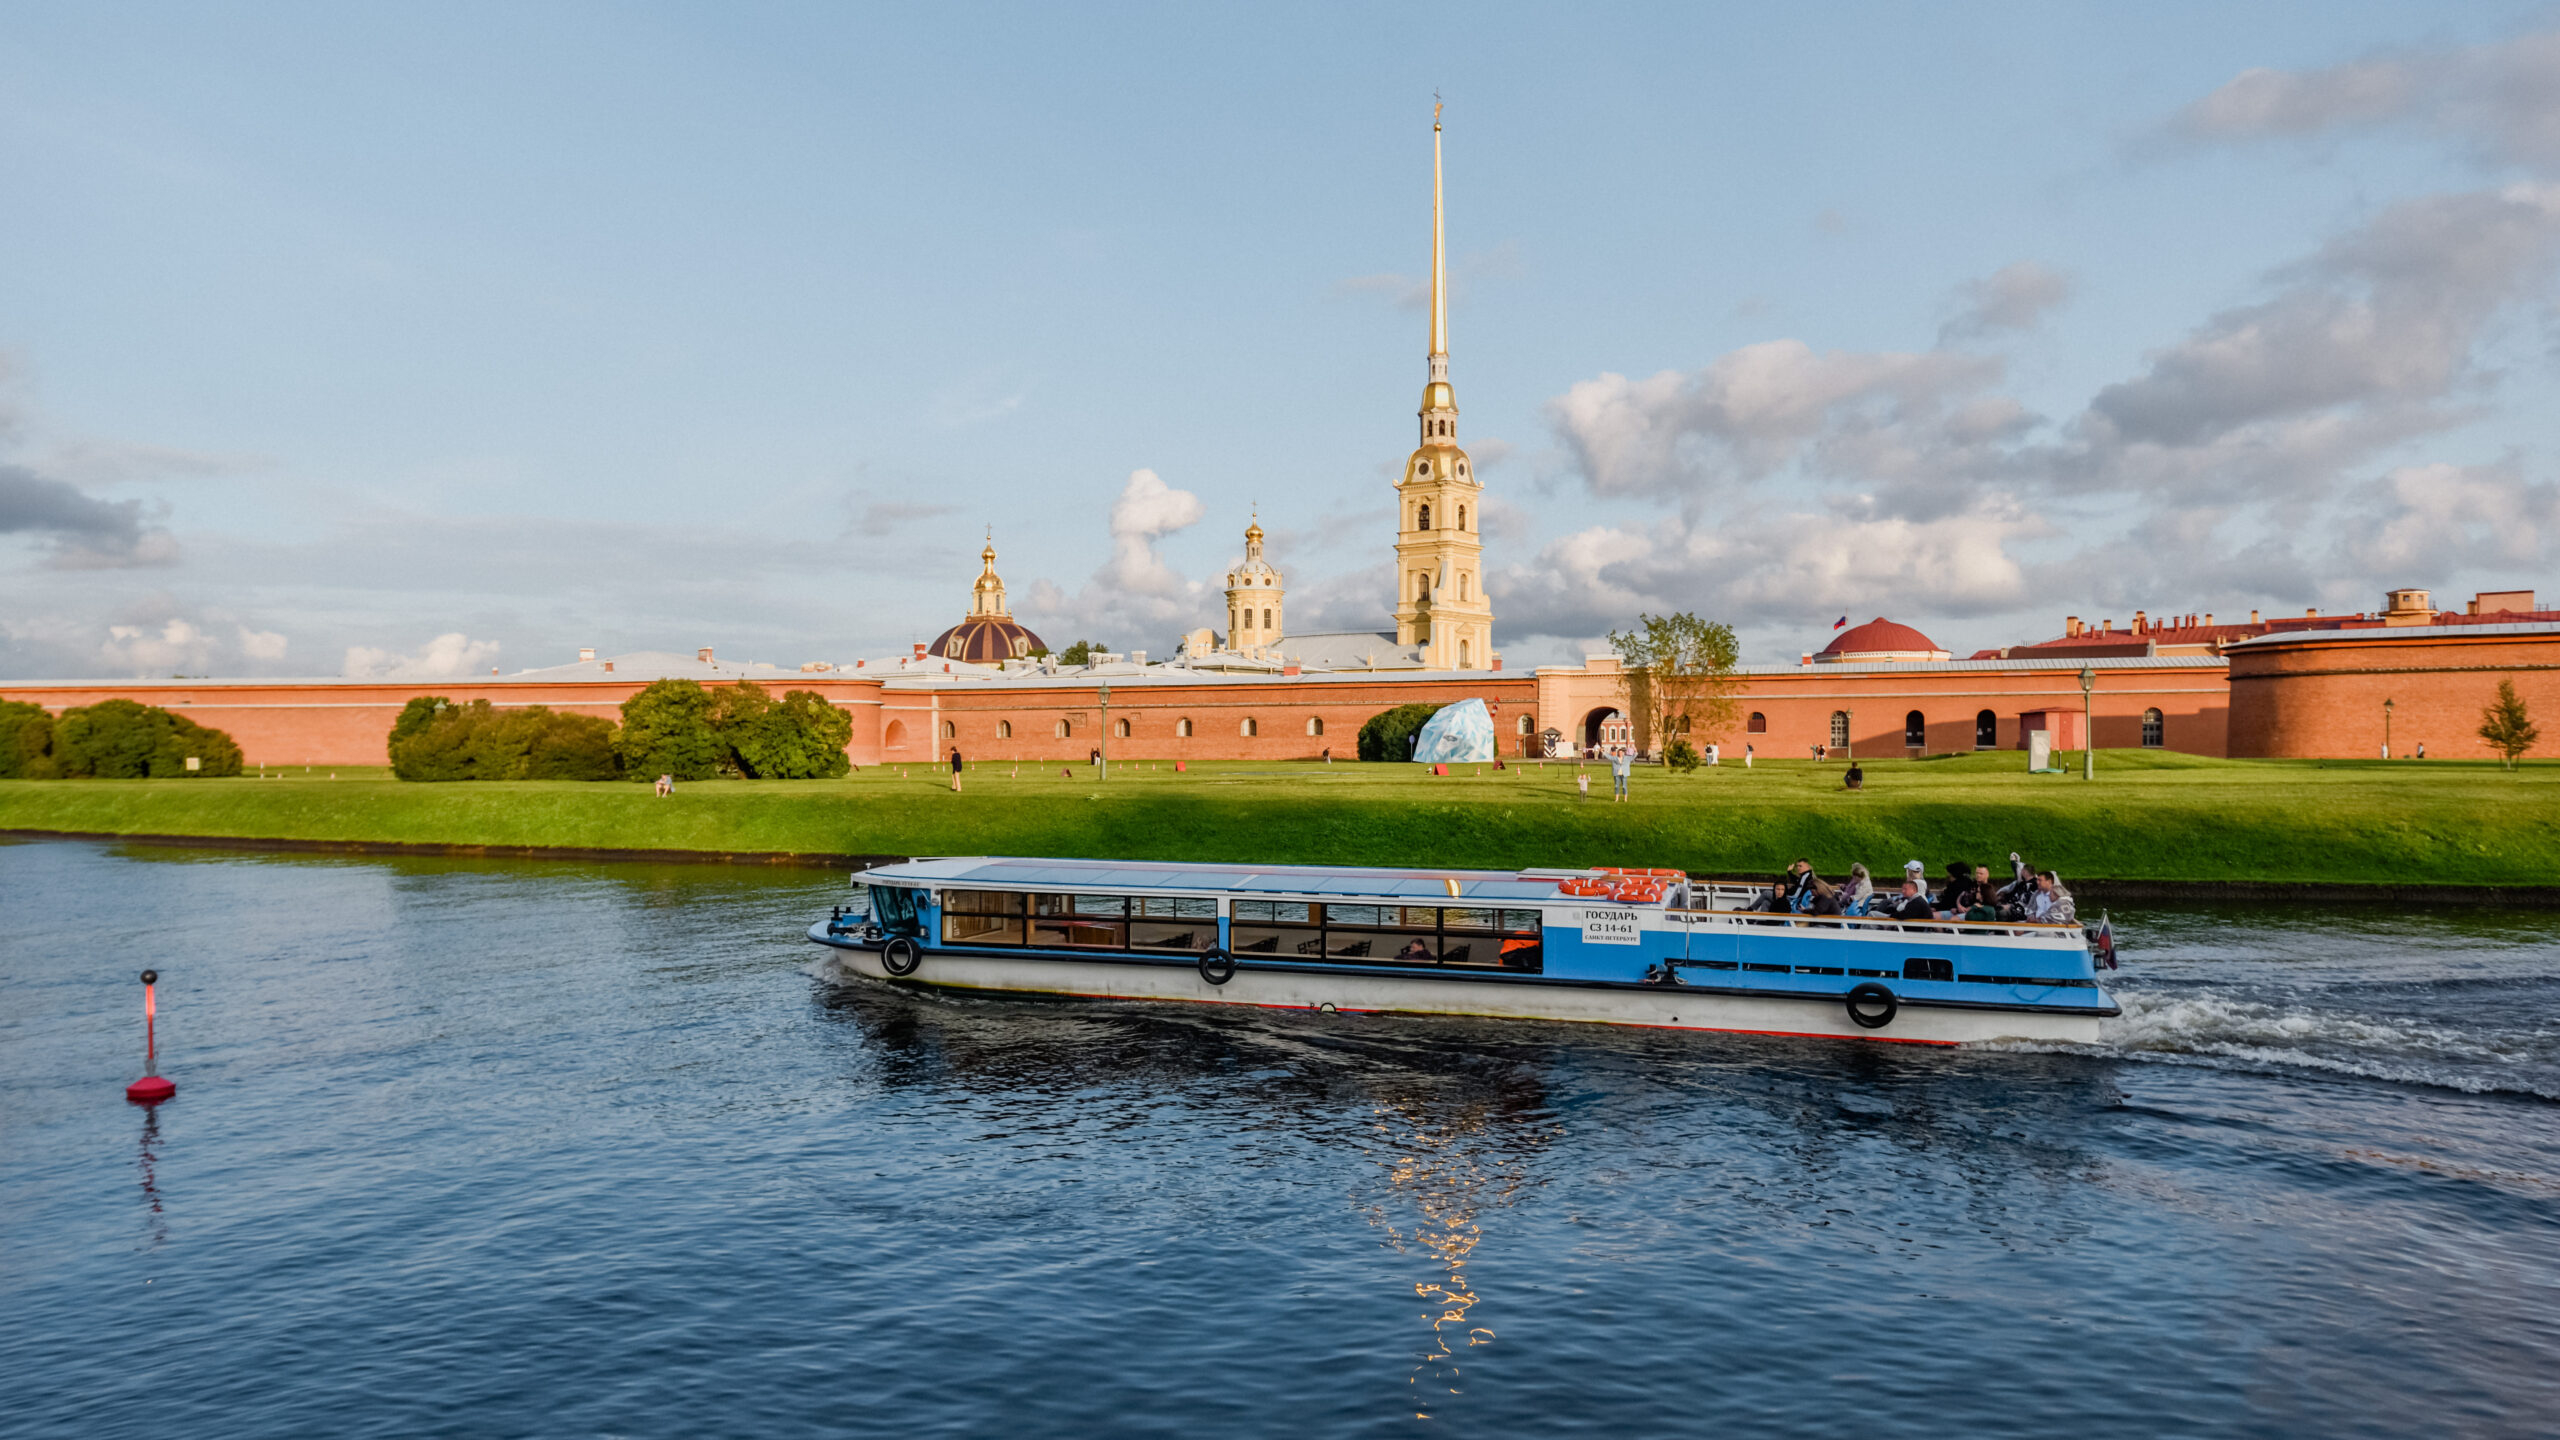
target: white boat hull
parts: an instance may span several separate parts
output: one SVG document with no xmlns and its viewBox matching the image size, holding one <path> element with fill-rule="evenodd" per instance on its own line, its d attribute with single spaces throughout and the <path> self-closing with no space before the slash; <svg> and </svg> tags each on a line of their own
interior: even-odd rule
<svg viewBox="0 0 2560 1440">
<path fill-rule="evenodd" d="M 1951 1045 L 2010 1039 L 2087 1043 L 2097 1040 L 2102 1016 L 1904 1001 L 1889 1025 L 1871 1030 L 1855 1024 L 1837 1000 L 1718 993 L 1694 986 L 1585 986 L 1444 977 L 1423 978 L 1243 968 L 1224 985 L 1211 985 L 1193 966 L 1114 963 L 928 951 L 912 976 L 891 977 L 876 950 L 830 944 L 842 967 L 870 978 L 974 992 L 1236 1005 L 1275 1009 L 1530 1019 L 1705 1031 Z"/>
</svg>

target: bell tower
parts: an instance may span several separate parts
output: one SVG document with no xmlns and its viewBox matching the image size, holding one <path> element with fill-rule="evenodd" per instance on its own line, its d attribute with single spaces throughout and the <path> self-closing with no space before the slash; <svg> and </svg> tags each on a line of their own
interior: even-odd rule
<svg viewBox="0 0 2560 1440">
<path fill-rule="evenodd" d="M 1264 533 L 1256 516 L 1245 533 L 1246 553 L 1241 565 L 1227 575 L 1227 598 L 1229 610 L 1228 648 L 1241 654 L 1260 657 L 1274 654 L 1284 631 L 1284 589 L 1282 577 L 1263 557 Z"/>
<path fill-rule="evenodd" d="M 1490 669 L 1493 615 L 1481 581 L 1481 487 L 1455 437 L 1458 412 L 1448 374 L 1440 106 L 1435 101 L 1433 133 L 1432 251 L 1428 377 L 1419 413 L 1419 442 L 1397 482 L 1400 521 L 1396 545 L 1398 593 L 1394 610 L 1397 644 L 1417 646 L 1430 669 Z"/>
</svg>

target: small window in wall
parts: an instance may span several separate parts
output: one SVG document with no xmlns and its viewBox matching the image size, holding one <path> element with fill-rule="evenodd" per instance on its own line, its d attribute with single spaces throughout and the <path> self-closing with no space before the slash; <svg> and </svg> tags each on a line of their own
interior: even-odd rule
<svg viewBox="0 0 2560 1440">
<path fill-rule="evenodd" d="M 1920 711 L 1914 710 L 1907 713 L 1905 721 L 1905 744 L 1907 748 L 1925 749 L 1927 744 L 1926 716 Z"/>
<path fill-rule="evenodd" d="M 1465 602 L 1470 598 L 1471 590 L 1471 575 L 1467 572 L 1461 572 L 1459 577 L 1460 601 Z"/>
<path fill-rule="evenodd" d="M 1460 668 L 1468 668 L 1470 664 L 1470 651 L 1469 642 L 1462 638 L 1459 643 L 1458 650 L 1458 663 Z"/>
<path fill-rule="evenodd" d="M 1306 723 L 1306 734 L 1312 737 L 1320 737 L 1325 733 L 1323 720 L 1319 717 L 1309 717 Z"/>
<path fill-rule="evenodd" d="M 1768 730 L 1768 722 L 1764 713 L 1755 711 L 1748 715 L 1746 723 L 1746 734 L 1766 734 Z"/>
<path fill-rule="evenodd" d="M 2165 727 L 2163 714 L 2158 708 L 2149 708 L 2142 715 L 2140 744 L 2144 747 L 2158 748 L 2164 745 Z"/>
<path fill-rule="evenodd" d="M 1240 736 L 1247 737 L 1253 737 L 1258 735 L 1258 723 L 1253 717 L 1246 717 L 1240 722 L 1239 731 Z"/>
<path fill-rule="evenodd" d="M 1978 749 L 1991 749 L 1997 747 L 1997 717 L 1994 711 L 1986 709 L 1979 712 L 1975 718 L 1975 744 Z"/>
<path fill-rule="evenodd" d="M 942 736 L 947 739 L 956 738 L 956 722 L 946 721 L 942 725 L 941 730 Z"/>
<path fill-rule="evenodd" d="M 1419 506 L 1417 529 L 1426 530 L 1431 528 L 1431 509 L 1427 503 Z"/>
<path fill-rule="evenodd" d="M 1175 730 L 1177 737 L 1187 738 L 1193 734 L 1193 723 L 1188 717 L 1177 720 Z"/>
<path fill-rule="evenodd" d="M 1830 745 L 1836 748 L 1846 748 L 1849 743 L 1849 717 L 1846 711 L 1833 711 L 1830 718 Z"/>
<path fill-rule="evenodd" d="M 1056 720 L 1053 730 L 1054 737 L 1063 739 L 1070 737 L 1072 730 L 1071 722 L 1065 719 Z"/>
<path fill-rule="evenodd" d="M 1012 739 L 1013 730 L 1009 720 L 1000 720 L 997 724 L 996 731 L 999 739 Z"/>
<path fill-rule="evenodd" d="M 1262 629 L 1269 630 L 1274 628 L 1273 610 L 1265 607 L 1262 611 Z"/>
<path fill-rule="evenodd" d="M 1457 528 L 1462 531 L 1467 530 L 1467 514 L 1466 507 L 1462 504 L 1457 507 Z M 1463 474 L 1463 465 L 1460 470 Z"/>
<path fill-rule="evenodd" d="M 1516 733 L 1520 736 L 1526 737 L 1534 734 L 1534 716 L 1524 713 L 1518 717 L 1515 723 Z"/>
<path fill-rule="evenodd" d="M 1116 738 L 1128 738 L 1131 734 L 1131 722 L 1126 719 L 1121 719 L 1114 722 L 1114 728 L 1113 732 Z"/>
</svg>

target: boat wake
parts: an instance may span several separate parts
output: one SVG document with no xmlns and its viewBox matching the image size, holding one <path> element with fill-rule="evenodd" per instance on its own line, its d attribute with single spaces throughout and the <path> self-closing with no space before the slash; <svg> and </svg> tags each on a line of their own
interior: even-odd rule
<svg viewBox="0 0 2560 1440">
<path fill-rule="evenodd" d="M 2120 990 L 2114 995 L 2124 1014 L 2105 1023 L 2096 1043 L 1998 1042 L 1985 1047 L 2029 1052 L 2096 1054 L 2137 1061 L 2273 1073 L 2310 1071 L 2483 1095 L 2512 1095 L 2560 1102 L 2559 1036 L 2549 1027 L 2501 1035 L 2439 1022 L 2315 1010 L 2263 1000 L 2167 991 Z"/>
</svg>

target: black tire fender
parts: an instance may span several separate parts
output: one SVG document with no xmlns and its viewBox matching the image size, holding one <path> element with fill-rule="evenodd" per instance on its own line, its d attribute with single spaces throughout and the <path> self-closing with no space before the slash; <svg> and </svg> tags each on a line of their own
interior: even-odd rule
<svg viewBox="0 0 2560 1440">
<path fill-rule="evenodd" d="M 882 952 L 882 967 L 891 977 L 911 976 L 919 968 L 923 955 L 921 945 L 913 938 L 901 936 L 890 940 Z"/>
<path fill-rule="evenodd" d="M 1848 1016 L 1855 1025 L 1865 1029 L 1881 1029 L 1891 1024 L 1898 1014 L 1899 999 L 1888 986 L 1868 980 L 1852 988 L 1845 997 Z"/>
<path fill-rule="evenodd" d="M 1222 986 L 1229 982 L 1237 972 L 1238 964 L 1233 956 L 1221 950 L 1213 948 L 1200 955 L 1197 965 L 1200 976 L 1207 983 L 1213 986 Z"/>
</svg>

